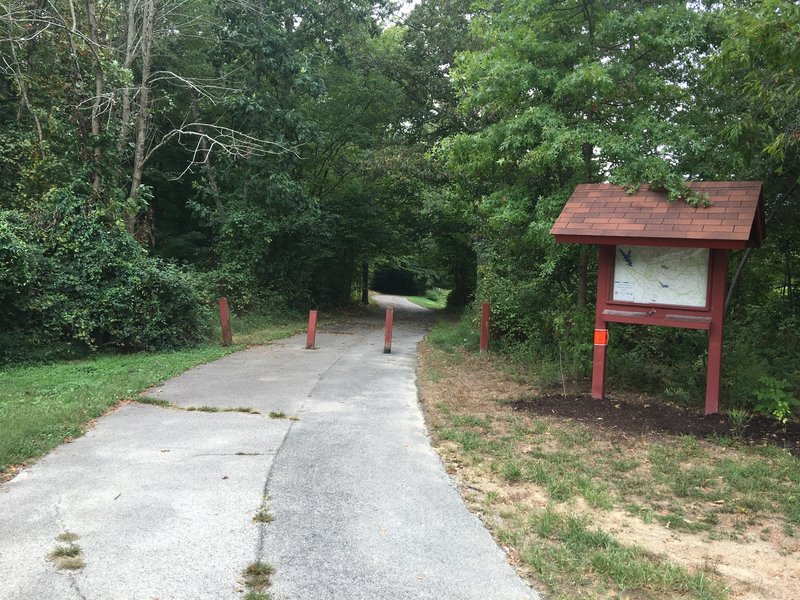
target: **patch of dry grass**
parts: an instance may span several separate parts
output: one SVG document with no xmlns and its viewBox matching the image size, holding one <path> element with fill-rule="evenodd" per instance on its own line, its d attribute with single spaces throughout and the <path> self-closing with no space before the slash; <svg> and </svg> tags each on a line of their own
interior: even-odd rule
<svg viewBox="0 0 800 600">
<path fill-rule="evenodd" d="M 535 578 L 559 598 L 724 598 L 728 595 L 751 599 L 788 599 L 800 589 L 799 542 L 793 520 L 792 497 L 798 490 L 796 459 L 778 451 L 725 447 L 687 437 L 624 435 L 553 416 L 513 411 L 510 402 L 537 395 L 538 390 L 500 357 L 475 355 L 425 342 L 420 347 L 419 390 L 434 443 L 472 510 L 481 517 L 524 575 Z M 782 503 L 764 502 L 763 498 L 780 498 Z"/>
<path fill-rule="evenodd" d="M 67 531 L 57 535 L 56 540 L 63 543 L 57 545 L 50 553 L 47 558 L 54 563 L 57 568 L 63 570 L 77 570 L 83 568 L 86 564 L 82 554 L 81 548 L 75 543 L 79 538 L 77 534 Z"/>
</svg>

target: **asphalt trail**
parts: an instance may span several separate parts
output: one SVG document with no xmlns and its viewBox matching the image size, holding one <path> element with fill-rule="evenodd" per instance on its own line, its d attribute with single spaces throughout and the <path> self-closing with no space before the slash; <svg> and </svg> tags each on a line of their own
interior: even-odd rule
<svg viewBox="0 0 800 600">
<path fill-rule="evenodd" d="M 469 513 L 430 445 L 416 396 L 416 346 L 432 323 L 427 313 L 401 298 L 382 296 L 378 302 L 395 306 L 395 333 L 391 355 L 383 354 L 383 322 L 360 318 L 317 334 L 317 350 L 303 350 L 305 335 L 239 353 L 197 368 L 147 393 L 182 407 L 248 408 L 261 413 L 188 411 L 130 404 L 106 416 L 84 437 L 62 446 L 0 488 L 0 598 L 12 600 L 191 600 L 243 598 L 242 569 L 258 559 L 276 567 L 270 595 L 276 600 L 476 599 L 518 600 L 538 597 L 515 573 L 478 519 Z M 77 532 L 86 567 L 76 572 L 59 571 L 47 558 L 64 531 Z M 265 504 L 275 519 L 272 523 L 258 524 L 251 518 Z M 283 413 L 286 418 L 270 418 L 269 413 Z"/>
</svg>

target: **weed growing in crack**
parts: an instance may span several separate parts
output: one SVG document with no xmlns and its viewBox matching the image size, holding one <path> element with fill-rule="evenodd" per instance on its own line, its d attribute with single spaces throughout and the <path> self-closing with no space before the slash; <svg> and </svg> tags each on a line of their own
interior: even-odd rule
<svg viewBox="0 0 800 600">
<path fill-rule="evenodd" d="M 140 396 L 134 399 L 138 403 L 158 406 L 164 408 L 169 408 L 173 407 L 168 400 L 165 399 L 147 396 Z"/>
<path fill-rule="evenodd" d="M 52 552 L 48 555 L 48 559 L 52 561 L 58 569 L 67 570 L 77 570 L 83 568 L 85 564 L 80 547 L 74 543 L 80 537 L 76 534 L 68 531 L 57 536 L 56 540 L 66 543 L 57 545 Z"/>
<path fill-rule="evenodd" d="M 253 521 L 261 523 L 269 523 L 274 521 L 274 517 L 271 513 L 267 507 L 263 507 L 253 516 Z"/>
<path fill-rule="evenodd" d="M 269 414 L 269 417 L 275 419 L 283 419 L 287 418 L 287 416 L 284 412 L 280 411 L 280 412 L 271 411 Z"/>
<path fill-rule="evenodd" d="M 251 407 L 242 406 L 238 407 L 222 408 L 208 405 L 194 406 L 187 406 L 185 407 L 174 404 L 165 399 L 146 396 L 140 396 L 135 399 L 136 402 L 140 403 L 189 412 L 205 412 L 209 413 L 226 412 L 237 412 L 258 415 L 262 413 Z"/>
<path fill-rule="evenodd" d="M 232 408 L 225 409 L 225 412 L 238 412 L 258 415 L 261 413 L 257 410 L 250 407 L 236 407 Z"/>
<path fill-rule="evenodd" d="M 58 567 L 63 570 L 78 570 L 83 568 L 86 564 L 84 560 L 80 555 L 75 557 L 69 557 L 60 559 L 57 563 Z"/>
<path fill-rule="evenodd" d="M 244 597 L 247 600 L 267 600 L 271 597 L 266 593 L 266 589 L 270 587 L 271 583 L 270 577 L 274 574 L 275 570 L 271 565 L 260 561 L 257 561 L 246 567 L 242 573 L 247 593 Z"/>
<path fill-rule="evenodd" d="M 56 540 L 62 542 L 72 543 L 80 539 L 80 535 L 67 531 L 57 536 Z"/>
<path fill-rule="evenodd" d="M 69 557 L 69 558 L 73 558 L 79 555 L 81 551 L 79 546 L 70 544 L 72 545 L 63 546 L 59 545 L 50 553 L 50 558 L 53 559 Z"/>
</svg>

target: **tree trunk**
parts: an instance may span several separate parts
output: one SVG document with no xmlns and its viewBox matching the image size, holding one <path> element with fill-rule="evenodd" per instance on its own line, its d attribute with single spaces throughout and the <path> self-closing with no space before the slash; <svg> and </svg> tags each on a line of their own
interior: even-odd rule
<svg viewBox="0 0 800 600">
<path fill-rule="evenodd" d="M 362 278 L 361 299 L 361 303 L 365 305 L 369 304 L 368 288 L 369 286 L 369 264 L 366 260 L 362 264 Z"/>
<path fill-rule="evenodd" d="M 98 51 L 98 38 L 95 5 L 94 0 L 85 0 L 88 23 L 88 39 L 93 48 L 95 77 L 95 96 L 91 110 L 91 130 L 93 150 L 93 165 L 91 177 L 93 194 L 99 197 L 101 180 L 100 169 L 100 161 L 102 157 L 102 151 L 100 145 L 100 115 L 101 99 L 104 87 L 104 77 Z"/>
<path fill-rule="evenodd" d="M 580 253 L 578 271 L 578 285 L 576 302 L 577 306 L 582 308 L 586 306 L 587 302 L 588 274 L 588 249 L 586 245 L 582 245 L 580 249 Z"/>
<path fill-rule="evenodd" d="M 195 120 L 197 124 L 197 128 L 201 135 L 200 144 L 204 159 L 203 164 L 211 188 L 217 214 L 220 220 L 223 220 L 225 215 L 224 207 L 221 200 L 219 188 L 217 184 L 215 173 L 211 160 L 211 154 L 206 137 L 206 131 L 202 124 L 195 91 L 191 89 L 190 94 L 190 105 Z"/>
<path fill-rule="evenodd" d="M 578 307 L 585 307 L 587 302 L 588 276 L 588 248 L 583 244 L 580 249 L 578 272 L 578 286 L 576 296 L 576 303 Z M 592 161 L 594 150 L 594 146 L 589 141 L 583 144 L 582 149 L 584 168 L 584 183 L 590 183 L 593 179 Z M 589 109 L 589 120 L 591 121 L 593 117 L 593 110 Z"/>
<path fill-rule="evenodd" d="M 588 274 L 588 249 L 584 244 L 580 249 L 578 272 L 578 287 L 576 295 L 576 305 L 582 309 L 587 304 Z M 595 172 L 593 167 L 594 145 L 592 141 L 588 139 L 582 143 L 582 158 L 584 171 L 583 178 L 583 183 L 592 183 L 595 178 Z M 593 60 L 595 57 L 595 29 L 593 0 L 585 0 L 583 7 L 584 16 L 586 20 L 590 46 Z M 586 113 L 587 122 L 590 124 L 594 121 L 595 107 L 590 98 Z"/>
<path fill-rule="evenodd" d="M 726 316 L 729 311 L 734 293 L 738 286 L 738 284 L 753 248 L 748 246 L 745 250 L 740 260 L 735 273 L 730 283 L 727 294 L 725 303 L 724 312 Z"/>
<path fill-rule="evenodd" d="M 729 311 L 733 297 L 737 288 L 745 267 L 752 252 L 753 248 L 749 246 L 743 253 L 735 273 L 728 288 L 724 309 L 726 316 Z M 783 204 L 794 192 L 798 185 L 796 177 L 790 189 L 779 198 L 765 221 L 765 226 L 769 226 L 777 214 Z"/>
<path fill-rule="evenodd" d="M 125 55 L 123 66 L 124 70 L 130 70 L 134 56 L 134 49 L 136 42 L 136 10 L 137 0 L 129 0 L 127 10 L 126 36 L 125 49 Z M 122 91 L 122 107 L 120 121 L 120 130 L 117 145 L 117 149 L 121 154 L 127 140 L 131 113 L 131 101 L 130 88 L 126 85 Z"/>
<path fill-rule="evenodd" d="M 134 156 L 131 186 L 129 196 L 133 199 L 137 199 L 142 177 L 145 160 L 149 119 L 149 83 L 153 41 L 154 0 L 144 0 L 144 7 L 142 19 L 142 63 L 141 84 L 139 90 L 139 107 L 136 122 Z M 125 216 L 125 221 L 128 232 L 133 236 L 136 232 L 136 213 L 129 211 Z"/>
<path fill-rule="evenodd" d="M 13 77 L 20 96 L 17 109 L 16 120 L 18 124 L 21 119 L 23 110 L 27 110 L 32 116 L 36 128 L 40 151 L 40 155 L 44 154 L 43 132 L 40 120 L 30 104 L 26 79 L 22 72 L 20 64 L 18 60 L 15 44 L 15 40 L 9 40 L 12 62 Z M 4 6 L 10 24 L 13 22 L 9 6 Z M 30 70 L 30 63 L 27 68 Z"/>
</svg>

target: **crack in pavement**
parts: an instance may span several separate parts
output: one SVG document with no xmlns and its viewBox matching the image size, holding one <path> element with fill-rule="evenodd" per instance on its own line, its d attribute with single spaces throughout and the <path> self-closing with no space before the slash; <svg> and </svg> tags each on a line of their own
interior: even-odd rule
<svg viewBox="0 0 800 600">
<path fill-rule="evenodd" d="M 271 481 L 275 463 L 281 451 L 284 447 L 290 433 L 294 426 L 295 422 L 290 422 L 290 424 L 281 440 L 280 444 L 273 455 L 273 458 L 268 467 L 262 491 L 262 502 L 261 506 L 264 506 L 264 501 L 269 495 L 269 485 Z M 256 562 L 263 562 L 264 554 L 264 545 L 266 533 L 266 527 L 269 523 L 259 523 L 259 537 L 256 549 Z"/>
<path fill-rule="evenodd" d="M 284 434 L 276 451 L 272 456 L 273 458 L 268 467 L 263 487 L 262 498 L 270 497 L 269 488 L 274 471 L 275 465 L 281 452 L 285 447 L 294 426 L 297 421 L 290 421 L 289 426 Z M 320 374 L 314 386 L 308 393 L 297 408 L 296 414 L 302 414 L 307 413 L 308 409 L 306 408 L 309 400 L 314 394 L 322 382 L 334 368 L 337 365 L 345 358 L 346 353 L 342 353 L 324 372 Z M 256 552 L 256 560 L 262 562 L 264 558 L 264 547 L 267 523 L 259 523 L 259 537 Z M 364 341 L 373 331 L 362 333 L 354 332 L 349 335 L 358 335 L 357 339 L 346 346 L 346 350 L 348 350 Z"/>
<path fill-rule="evenodd" d="M 318 378 L 316 383 L 312 389 L 307 393 L 306 400 L 312 397 L 317 390 L 319 386 L 332 369 L 342 361 L 346 357 L 346 353 L 342 353 Z M 359 335 L 358 339 L 352 343 L 346 346 L 346 350 L 349 350 L 363 341 L 376 330 L 360 334 L 356 331 L 350 335 Z M 302 402 L 299 407 L 297 412 L 300 413 L 305 412 L 305 408 L 306 402 Z"/>
<path fill-rule="evenodd" d="M 71 588 L 76 594 L 79 600 L 88 600 L 82 591 L 77 581 L 75 573 L 70 571 L 66 571 L 56 568 L 56 570 L 61 576 L 66 577 Z M 62 533 L 68 531 L 68 527 L 66 526 L 61 507 L 61 505 L 63 498 L 59 493 L 54 504 L 55 521 Z"/>
</svg>

